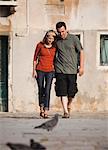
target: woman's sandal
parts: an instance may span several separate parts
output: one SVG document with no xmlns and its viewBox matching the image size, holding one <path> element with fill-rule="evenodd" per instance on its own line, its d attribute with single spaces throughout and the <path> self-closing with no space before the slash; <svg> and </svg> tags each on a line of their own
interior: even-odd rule
<svg viewBox="0 0 108 150">
<path fill-rule="evenodd" d="M 46 119 L 49 118 L 47 114 L 44 114 L 44 118 Z"/>
<path fill-rule="evenodd" d="M 40 112 L 40 117 L 44 118 L 44 112 Z"/>
</svg>

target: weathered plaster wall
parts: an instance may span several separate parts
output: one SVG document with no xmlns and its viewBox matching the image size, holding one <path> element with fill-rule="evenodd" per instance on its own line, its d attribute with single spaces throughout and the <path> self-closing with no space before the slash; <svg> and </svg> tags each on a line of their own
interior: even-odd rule
<svg viewBox="0 0 108 150">
<path fill-rule="evenodd" d="M 83 111 L 90 111 L 90 110 L 94 112 L 94 111 L 98 111 L 107 110 L 108 101 L 107 96 L 108 85 L 107 81 L 108 77 L 108 71 L 106 71 L 98 70 L 96 64 L 96 53 L 97 55 L 96 48 L 96 40 L 97 32 L 92 30 L 93 31 L 88 30 L 90 31 L 85 30 L 87 31 L 84 31 L 84 41 L 85 57 L 85 72 L 84 76 L 80 78 L 79 76 L 78 80 L 79 78 L 79 88 L 80 90 L 78 94 L 78 101 L 76 102 L 80 103 L 79 110 L 81 109 Z"/>
<path fill-rule="evenodd" d="M 12 31 L 11 30 L 11 21 L 8 19 L 6 19 L 0 18 L 0 32 L 1 36 L 3 32 L 4 35 L 4 33 Z"/>
<path fill-rule="evenodd" d="M 38 92 L 36 83 L 34 79 L 32 79 L 32 61 L 36 43 L 42 39 L 44 34 L 46 30 L 51 29 L 55 29 L 56 22 L 61 21 L 65 21 L 69 30 L 78 31 L 83 32 L 83 45 L 85 53 L 85 73 L 83 77 L 78 77 L 78 83 L 79 91 L 76 97 L 73 102 L 73 111 L 92 111 L 90 112 L 99 111 L 108 111 L 108 93 L 107 95 L 108 87 L 108 71 L 102 71 L 97 69 L 96 64 L 96 56 L 97 52 L 96 48 L 97 40 L 97 30 L 108 30 L 108 0 L 100 0 L 96 1 L 92 0 L 65 0 L 62 2 L 59 0 L 18 0 L 18 6 L 16 9 L 16 13 L 10 17 L 12 25 L 11 48 L 11 56 L 12 60 L 10 72 L 12 72 L 11 80 L 12 85 L 11 87 L 12 89 L 10 93 L 11 97 L 9 103 L 9 111 L 12 112 L 16 111 L 23 112 L 30 112 L 38 110 Z M 59 100 L 55 95 L 54 86 L 54 82 L 51 93 L 51 103 L 52 109 L 56 110 L 57 109 L 61 109 L 61 105 Z"/>
</svg>

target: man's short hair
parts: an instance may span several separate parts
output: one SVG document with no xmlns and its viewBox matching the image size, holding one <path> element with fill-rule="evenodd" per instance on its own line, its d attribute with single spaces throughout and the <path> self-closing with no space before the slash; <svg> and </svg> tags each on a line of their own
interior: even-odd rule
<svg viewBox="0 0 108 150">
<path fill-rule="evenodd" d="M 56 24 L 56 29 L 61 28 L 63 26 L 64 26 L 66 30 L 66 26 L 65 22 L 59 22 L 57 23 Z"/>
</svg>

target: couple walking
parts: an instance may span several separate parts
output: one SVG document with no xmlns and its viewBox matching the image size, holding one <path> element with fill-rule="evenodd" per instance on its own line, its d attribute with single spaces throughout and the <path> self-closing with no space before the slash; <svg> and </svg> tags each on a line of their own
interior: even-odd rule
<svg viewBox="0 0 108 150">
<path fill-rule="evenodd" d="M 70 114 L 72 100 L 77 92 L 78 92 L 77 85 L 77 73 L 79 73 L 79 76 L 82 76 L 84 72 L 84 54 L 83 49 L 79 40 L 75 35 L 68 33 L 67 28 L 65 22 L 58 22 L 56 25 L 56 29 L 58 34 L 53 30 L 51 30 L 47 31 L 42 41 L 37 44 L 36 47 L 33 60 L 33 77 L 35 77 L 37 82 L 38 88 L 38 93 L 40 112 L 40 116 L 44 118 L 48 118 L 48 113 L 50 106 L 50 94 L 52 82 L 54 75 L 54 71 L 56 80 L 55 87 L 56 96 L 60 97 L 63 109 L 63 118 L 69 118 Z M 80 53 L 80 60 L 79 69 L 78 67 L 78 53 Z"/>
</svg>

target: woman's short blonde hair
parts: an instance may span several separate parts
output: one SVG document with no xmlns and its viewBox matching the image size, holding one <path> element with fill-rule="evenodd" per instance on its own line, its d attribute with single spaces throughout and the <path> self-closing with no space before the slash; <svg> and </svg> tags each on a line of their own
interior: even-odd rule
<svg viewBox="0 0 108 150">
<path fill-rule="evenodd" d="M 51 36 L 55 37 L 56 36 L 56 32 L 52 30 L 50 30 L 47 32 L 47 36 Z"/>
<path fill-rule="evenodd" d="M 54 30 L 48 30 L 45 35 L 42 42 L 45 43 L 47 43 L 47 38 L 50 36 L 54 37 L 54 42 L 52 43 L 54 47 L 55 46 L 57 34 L 56 33 Z"/>
</svg>

